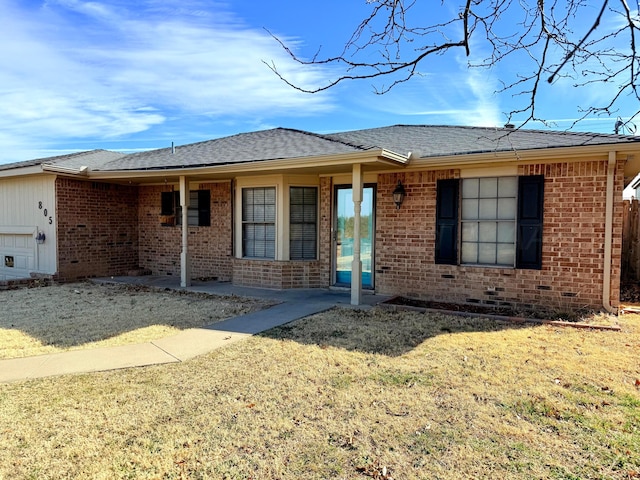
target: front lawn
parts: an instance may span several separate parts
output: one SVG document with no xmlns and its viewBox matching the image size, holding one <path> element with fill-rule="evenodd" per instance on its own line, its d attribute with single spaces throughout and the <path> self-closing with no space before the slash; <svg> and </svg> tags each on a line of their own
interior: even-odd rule
<svg viewBox="0 0 640 480">
<path fill-rule="evenodd" d="M 640 315 L 620 317 L 621 332 L 582 330 L 549 326 L 516 325 L 487 320 L 375 309 L 367 312 L 336 308 L 181 364 L 54 378 L 0 385 L 0 479 L 122 478 L 174 479 L 467 479 L 640 479 Z"/>
</svg>

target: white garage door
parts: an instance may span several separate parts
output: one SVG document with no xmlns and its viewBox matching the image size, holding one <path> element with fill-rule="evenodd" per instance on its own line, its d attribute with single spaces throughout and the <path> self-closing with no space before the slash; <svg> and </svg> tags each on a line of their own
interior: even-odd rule
<svg viewBox="0 0 640 480">
<path fill-rule="evenodd" d="M 18 279 L 30 277 L 30 272 L 35 271 L 35 240 L 32 235 L 0 233 L 0 280 Z"/>
</svg>

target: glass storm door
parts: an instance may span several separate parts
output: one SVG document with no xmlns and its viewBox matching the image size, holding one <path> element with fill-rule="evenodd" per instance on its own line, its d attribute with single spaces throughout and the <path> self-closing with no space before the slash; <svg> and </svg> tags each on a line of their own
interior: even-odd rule
<svg viewBox="0 0 640 480">
<path fill-rule="evenodd" d="M 352 188 L 348 186 L 337 186 L 335 192 L 335 217 L 334 246 L 335 284 L 341 286 L 351 286 L 351 272 L 353 256 L 354 232 L 354 206 L 352 198 Z M 373 186 L 365 186 L 363 190 L 363 198 L 361 210 L 361 224 L 360 228 L 361 242 L 360 254 L 362 263 L 362 288 L 373 288 L 373 254 L 374 248 L 373 244 L 374 232 L 374 202 L 375 192 Z"/>
</svg>

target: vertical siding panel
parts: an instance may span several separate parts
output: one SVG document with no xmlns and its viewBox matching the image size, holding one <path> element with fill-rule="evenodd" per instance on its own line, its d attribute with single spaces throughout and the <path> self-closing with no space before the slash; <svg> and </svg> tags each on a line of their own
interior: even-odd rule
<svg viewBox="0 0 640 480">
<path fill-rule="evenodd" d="M 0 228 L 10 233 L 12 227 L 32 228 L 43 231 L 47 237 L 44 244 L 36 246 L 38 263 L 35 267 L 36 272 L 48 274 L 54 274 L 56 270 L 56 228 L 55 175 L 33 175 L 35 176 L 0 179 Z M 47 217 L 43 216 L 45 208 L 47 212 Z M 42 209 L 39 208 L 39 202 L 42 202 Z M 51 224 L 47 223 L 51 217 Z"/>
</svg>

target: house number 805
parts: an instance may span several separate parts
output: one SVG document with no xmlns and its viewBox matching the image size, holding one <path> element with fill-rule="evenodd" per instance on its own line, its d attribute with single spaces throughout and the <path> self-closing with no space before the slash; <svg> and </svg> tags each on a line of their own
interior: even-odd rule
<svg viewBox="0 0 640 480">
<path fill-rule="evenodd" d="M 45 207 L 44 209 L 43 203 L 44 202 L 40 201 L 38 203 L 38 208 L 41 210 L 43 210 L 43 214 L 46 219 L 47 217 L 48 224 L 51 225 L 53 221 L 52 220 L 52 216 L 48 216 L 48 211 Z"/>
</svg>

